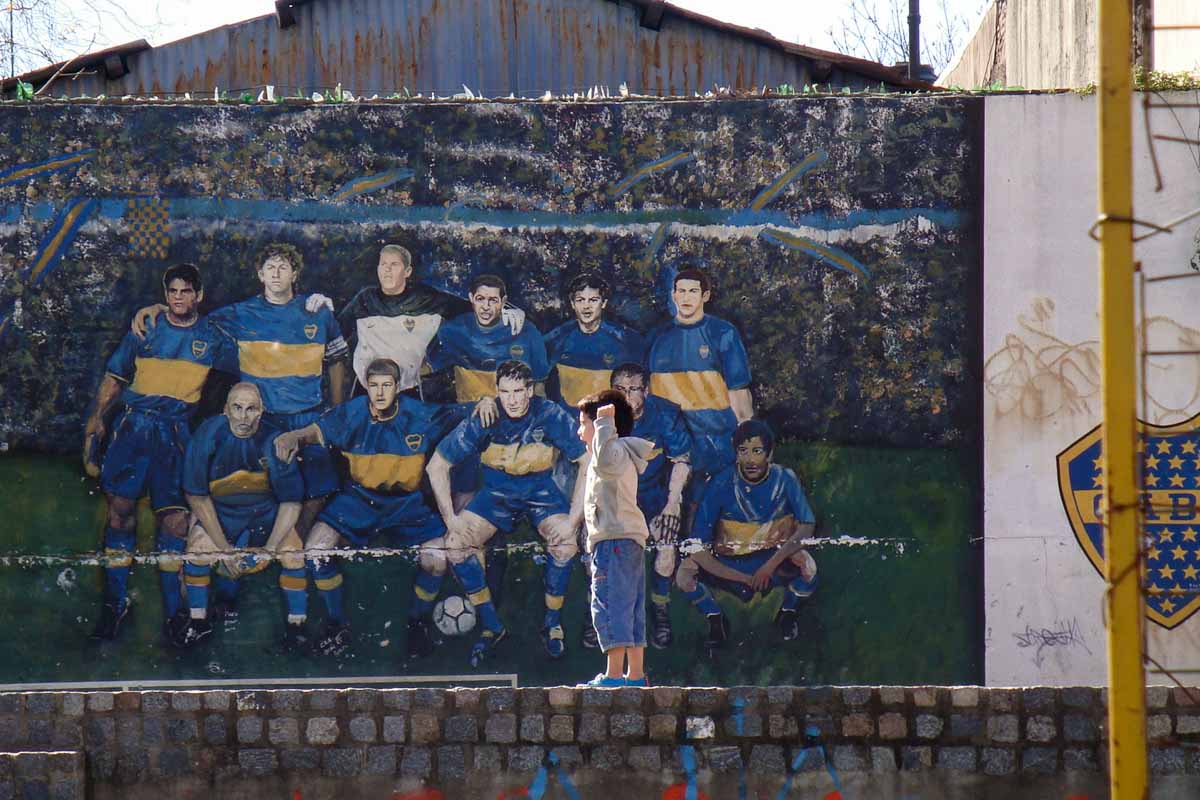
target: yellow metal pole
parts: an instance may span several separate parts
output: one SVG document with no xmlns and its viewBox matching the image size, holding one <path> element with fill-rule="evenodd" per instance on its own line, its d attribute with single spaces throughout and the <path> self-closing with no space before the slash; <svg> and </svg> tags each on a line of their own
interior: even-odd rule
<svg viewBox="0 0 1200 800">
<path fill-rule="evenodd" d="M 1136 392 L 1132 217 L 1131 3 L 1127 0 L 1100 0 L 1099 27 L 1099 210 L 1101 215 L 1100 294 L 1104 472 L 1106 488 L 1106 608 L 1108 624 L 1110 790 L 1112 800 L 1144 800 L 1147 796 L 1147 744 L 1145 714 L 1145 681 L 1143 661 L 1144 615 L 1139 558 L 1135 474 L 1136 442 L 1135 396 Z"/>
</svg>

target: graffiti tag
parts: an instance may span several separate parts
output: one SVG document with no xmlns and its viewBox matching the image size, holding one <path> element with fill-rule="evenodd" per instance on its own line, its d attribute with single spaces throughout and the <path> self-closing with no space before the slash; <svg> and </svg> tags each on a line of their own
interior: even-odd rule
<svg viewBox="0 0 1200 800">
<path fill-rule="evenodd" d="M 1087 645 L 1076 619 L 1072 618 L 1069 622 L 1058 620 L 1053 627 L 1035 628 L 1027 623 L 1024 631 L 1013 634 L 1019 648 L 1025 649 L 1036 647 L 1034 658 L 1035 664 L 1040 667 L 1043 662 L 1045 649 L 1049 647 L 1063 647 L 1077 645 L 1081 647 L 1090 655 L 1091 651 Z"/>
</svg>

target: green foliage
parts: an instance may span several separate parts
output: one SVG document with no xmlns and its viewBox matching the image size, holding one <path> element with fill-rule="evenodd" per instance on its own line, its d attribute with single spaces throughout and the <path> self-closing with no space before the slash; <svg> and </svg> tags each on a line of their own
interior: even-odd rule
<svg viewBox="0 0 1200 800">
<path fill-rule="evenodd" d="M 1200 74 L 1183 71 L 1179 72 L 1163 72 L 1147 70 L 1140 66 L 1135 66 L 1132 75 L 1134 88 L 1139 90 L 1152 91 L 1179 91 L 1200 89 Z"/>
<path fill-rule="evenodd" d="M 24 82 L 19 79 L 18 78 L 16 86 L 16 96 L 18 100 L 32 100 L 34 96 L 33 84 Z"/>
</svg>

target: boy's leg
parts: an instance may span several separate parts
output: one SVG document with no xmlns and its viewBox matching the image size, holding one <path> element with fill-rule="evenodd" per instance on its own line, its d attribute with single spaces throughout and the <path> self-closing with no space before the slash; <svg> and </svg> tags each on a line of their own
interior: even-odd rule
<svg viewBox="0 0 1200 800">
<path fill-rule="evenodd" d="M 627 681 L 640 681 L 645 678 L 644 665 L 644 657 L 645 647 L 630 647 L 626 649 L 626 656 L 628 663 L 628 669 L 625 675 Z"/>
<path fill-rule="evenodd" d="M 614 679 L 619 679 L 624 677 L 624 672 L 626 655 L 629 648 L 623 647 L 611 647 L 605 654 L 607 659 L 606 670 L 606 677 Z"/>
<path fill-rule="evenodd" d="M 645 678 L 643 664 L 644 651 L 646 644 L 646 561 L 644 549 L 638 543 L 630 541 L 631 549 L 630 556 L 626 561 L 625 570 L 630 580 L 633 594 L 631 612 L 631 644 L 626 650 L 628 669 L 625 675 L 627 682 L 643 682 Z"/>
</svg>

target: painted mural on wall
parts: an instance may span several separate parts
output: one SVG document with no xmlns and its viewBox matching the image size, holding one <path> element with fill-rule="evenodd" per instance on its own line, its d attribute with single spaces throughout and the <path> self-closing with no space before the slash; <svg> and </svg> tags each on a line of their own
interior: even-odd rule
<svg viewBox="0 0 1200 800">
<path fill-rule="evenodd" d="M 8 149 L 0 157 L 0 434 L 7 615 L 0 681 L 515 674 L 522 684 L 577 682 L 598 665 L 579 535 L 577 400 L 609 386 L 626 395 L 654 454 L 638 485 L 639 503 L 651 530 L 645 593 L 651 679 L 662 683 L 976 682 L 981 678 L 978 567 L 979 361 L 977 355 L 976 106 L 966 100 L 841 100 L 609 104 L 489 104 L 358 106 L 25 106 L 0 109 Z"/>
</svg>

